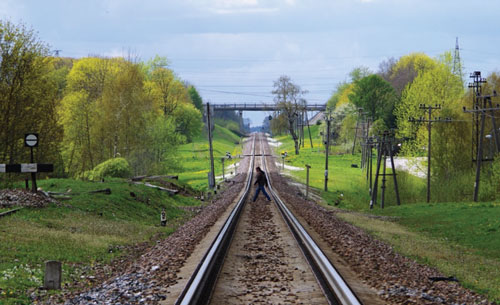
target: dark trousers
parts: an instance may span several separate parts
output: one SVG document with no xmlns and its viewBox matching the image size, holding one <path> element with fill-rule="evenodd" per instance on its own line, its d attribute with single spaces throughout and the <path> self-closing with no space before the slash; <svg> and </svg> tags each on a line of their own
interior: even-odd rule
<svg viewBox="0 0 500 305">
<path fill-rule="evenodd" d="M 271 200 L 270 196 L 268 194 L 265 189 L 264 185 L 258 185 L 258 186 L 255 193 L 253 200 L 253 202 L 255 202 L 257 198 L 260 191 L 262 191 L 265 196 L 266 196 L 269 201 Z"/>
</svg>

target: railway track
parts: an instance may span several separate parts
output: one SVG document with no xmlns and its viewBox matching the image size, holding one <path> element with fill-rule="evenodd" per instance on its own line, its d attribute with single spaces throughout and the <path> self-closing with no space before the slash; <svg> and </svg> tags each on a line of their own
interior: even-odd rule
<svg viewBox="0 0 500 305">
<path fill-rule="evenodd" d="M 281 303 L 326 304 L 360 304 L 360 302 L 318 246 L 287 207 L 273 187 L 269 171 L 268 160 L 269 156 L 261 136 L 256 134 L 253 138 L 245 188 L 232 211 L 180 295 L 175 304 L 206 304 Z M 269 184 L 268 191 L 274 202 L 269 204 L 263 197 L 255 202 L 249 202 L 252 189 L 253 173 L 254 166 L 260 166 L 266 173 Z"/>
</svg>

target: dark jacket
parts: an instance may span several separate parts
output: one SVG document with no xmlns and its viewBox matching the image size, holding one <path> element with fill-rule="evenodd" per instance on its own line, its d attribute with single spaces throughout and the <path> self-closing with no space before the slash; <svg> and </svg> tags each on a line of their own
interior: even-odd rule
<svg viewBox="0 0 500 305">
<path fill-rule="evenodd" d="M 267 180 L 264 172 L 258 172 L 256 178 L 256 180 L 254 184 L 259 184 L 259 186 L 267 186 Z"/>
</svg>

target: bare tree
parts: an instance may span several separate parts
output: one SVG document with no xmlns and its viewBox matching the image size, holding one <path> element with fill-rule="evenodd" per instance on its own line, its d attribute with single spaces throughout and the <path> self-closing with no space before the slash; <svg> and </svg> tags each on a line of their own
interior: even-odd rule
<svg viewBox="0 0 500 305">
<path fill-rule="evenodd" d="M 272 94 L 274 94 L 274 100 L 281 114 L 286 117 L 288 130 L 294 141 L 295 147 L 295 154 L 299 155 L 299 142 L 298 135 L 295 128 L 300 116 L 300 114 L 303 108 L 303 103 L 301 103 L 302 95 L 306 93 L 305 91 L 301 91 L 300 87 L 291 81 L 290 77 L 284 75 L 274 82 Z"/>
</svg>

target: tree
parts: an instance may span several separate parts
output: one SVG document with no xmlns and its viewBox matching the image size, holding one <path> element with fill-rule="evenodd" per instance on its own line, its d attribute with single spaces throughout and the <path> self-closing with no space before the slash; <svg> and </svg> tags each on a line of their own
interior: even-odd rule
<svg viewBox="0 0 500 305">
<path fill-rule="evenodd" d="M 288 124 L 286 116 L 282 113 L 277 112 L 273 114 L 273 118 L 270 122 L 270 126 L 271 132 L 275 135 L 280 135 L 286 132 Z"/>
<path fill-rule="evenodd" d="M 148 119 L 153 112 L 161 116 L 161 112 L 156 110 L 152 99 L 148 98 L 144 90 L 144 73 L 139 65 L 120 58 L 99 58 L 94 57 L 81 59 L 76 62 L 68 75 L 68 85 L 66 89 L 66 95 L 62 102 L 61 115 L 65 130 L 63 154 L 68 172 L 72 175 L 78 175 L 86 171 L 91 170 L 98 164 L 111 158 L 119 156 L 126 158 L 130 163 L 134 171 L 147 171 L 147 168 L 142 168 L 137 159 L 132 157 L 149 145 L 147 134 Z"/>
<path fill-rule="evenodd" d="M 298 155 L 299 151 L 298 135 L 295 129 L 297 122 L 298 124 L 299 115 L 303 108 L 300 102 L 302 97 L 305 92 L 301 91 L 300 87 L 291 82 L 290 77 L 284 75 L 274 82 L 272 94 L 275 94 L 274 100 L 281 114 L 285 117 L 288 124 L 288 131 L 293 139 L 295 147 L 295 154 Z"/>
<path fill-rule="evenodd" d="M 200 134 L 202 129 L 202 116 L 200 112 L 194 105 L 186 103 L 181 103 L 176 109 L 173 114 L 174 121 L 176 126 L 175 130 L 186 138 L 187 142 L 191 142 L 193 138 L 194 138 Z"/>
<path fill-rule="evenodd" d="M 81 173 L 88 170 L 92 170 L 96 165 L 105 160 L 97 160 L 95 154 L 99 150 L 101 143 L 96 140 L 97 105 L 102 96 L 109 73 L 109 62 L 104 59 L 93 57 L 80 59 L 76 62 L 68 75 L 67 82 L 67 93 L 62 102 L 60 113 L 64 129 L 64 143 L 63 156 L 66 161 L 66 170 L 71 174 Z"/>
<path fill-rule="evenodd" d="M 338 84 L 335 91 L 327 102 L 327 108 L 330 109 L 334 109 L 350 102 L 349 101 L 348 95 L 352 93 L 353 83 L 349 83 L 343 82 Z"/>
<path fill-rule="evenodd" d="M 381 118 L 382 118 L 388 127 L 395 127 L 395 122 L 393 112 L 394 106 L 397 100 L 395 91 L 389 83 L 376 74 L 372 74 L 361 79 L 354 83 L 353 91 L 349 96 L 349 100 L 357 107 L 363 108 L 363 110 L 367 112 L 373 122 Z"/>
<path fill-rule="evenodd" d="M 385 80 L 390 83 L 394 86 L 395 85 L 391 83 L 393 72 L 394 74 L 394 69 L 397 63 L 397 60 L 393 57 L 383 61 L 379 64 L 379 71 L 376 73 L 380 76 Z"/>
<path fill-rule="evenodd" d="M 455 121 L 447 124 L 437 123 L 432 125 L 432 169 L 434 177 L 449 177 L 455 172 L 471 165 L 468 161 L 470 154 L 470 127 L 468 123 L 470 117 L 463 113 L 462 108 L 464 102 L 462 98 L 464 93 L 460 79 L 451 72 L 452 62 L 451 54 L 447 53 L 440 60 L 436 60 L 417 76 L 409 86 L 403 92 L 402 98 L 395 110 L 398 126 L 398 137 L 412 139 L 403 144 L 402 152 L 407 155 L 417 155 L 422 152 L 422 147 L 427 147 L 428 135 L 427 124 L 417 124 L 407 121 L 411 117 L 419 117 L 425 115 L 419 107 L 420 104 L 434 105 L 440 104 L 442 108 L 439 112 L 435 112 L 435 117 L 450 117 Z"/>
<path fill-rule="evenodd" d="M 399 97 L 401 96 L 406 87 L 410 85 L 417 76 L 425 72 L 434 68 L 436 64 L 430 57 L 422 53 L 414 53 L 401 57 L 395 64 L 391 66 L 391 74 L 388 81 L 389 81 L 395 90 Z"/>
<path fill-rule="evenodd" d="M 188 93 L 193 104 L 200 112 L 203 111 L 203 102 L 201 97 L 198 92 L 194 86 L 189 86 L 188 91 Z"/>
<path fill-rule="evenodd" d="M 0 21 L 0 123 L 2 127 L 0 131 L 0 163 L 14 163 L 25 162 L 29 160 L 29 150 L 25 148 L 23 144 L 24 134 L 30 132 L 39 132 L 40 144 L 36 151 L 37 155 L 37 161 L 50 162 L 55 162 L 59 160 L 59 146 L 62 136 L 62 130 L 59 124 L 56 111 L 59 101 L 57 84 L 51 73 L 55 70 L 53 58 L 49 57 L 49 50 L 46 44 L 40 41 L 33 31 L 22 25 L 15 25 L 7 21 Z"/>
<path fill-rule="evenodd" d="M 373 74 L 368 67 L 360 66 L 355 68 L 349 73 L 349 75 L 353 83 L 354 83 L 365 77 L 369 76 L 369 75 Z"/>
</svg>

